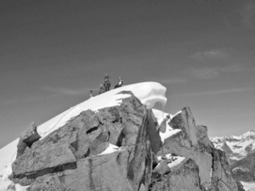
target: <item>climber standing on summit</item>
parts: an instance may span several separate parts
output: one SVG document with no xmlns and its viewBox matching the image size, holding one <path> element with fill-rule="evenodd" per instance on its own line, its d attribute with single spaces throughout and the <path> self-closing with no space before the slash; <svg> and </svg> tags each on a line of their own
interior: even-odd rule
<svg viewBox="0 0 255 191">
<path fill-rule="evenodd" d="M 109 91 L 111 86 L 110 78 L 108 74 L 105 74 L 104 83 L 104 85 L 105 91 Z"/>
<path fill-rule="evenodd" d="M 123 79 L 122 81 L 121 77 L 119 77 L 119 81 L 118 84 L 115 85 L 114 88 L 118 88 L 123 86 Z"/>
<path fill-rule="evenodd" d="M 101 85 L 100 83 L 99 92 L 98 90 L 98 95 L 99 95 L 105 92 L 105 88 L 102 83 Z"/>
</svg>

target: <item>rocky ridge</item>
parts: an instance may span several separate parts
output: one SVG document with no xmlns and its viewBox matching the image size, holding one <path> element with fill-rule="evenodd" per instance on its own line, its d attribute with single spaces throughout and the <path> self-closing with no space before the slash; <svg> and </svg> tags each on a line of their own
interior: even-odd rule
<svg viewBox="0 0 255 191">
<path fill-rule="evenodd" d="M 22 149 L 18 148 L 19 153 L 12 165 L 12 174 L 10 178 L 14 183 L 27 186 L 27 190 L 33 191 L 40 190 L 55 190 L 122 191 L 148 191 L 164 190 L 175 191 L 179 190 L 188 191 L 235 191 L 242 190 L 240 184 L 233 179 L 225 153 L 215 148 L 207 136 L 207 127 L 197 125 L 188 106 L 166 122 L 166 129 L 158 133 L 159 120 L 161 116 L 141 103 L 131 92 L 121 92 L 132 96 L 123 99 L 119 106 L 107 107 L 97 111 L 87 110 L 72 118 L 63 126 L 52 132 L 43 139 L 35 139 L 26 135 L 26 140 L 33 140 L 24 148 L 24 143 Z M 34 136 L 35 132 L 29 135 Z M 165 135 L 163 140 L 161 135 Z"/>
</svg>

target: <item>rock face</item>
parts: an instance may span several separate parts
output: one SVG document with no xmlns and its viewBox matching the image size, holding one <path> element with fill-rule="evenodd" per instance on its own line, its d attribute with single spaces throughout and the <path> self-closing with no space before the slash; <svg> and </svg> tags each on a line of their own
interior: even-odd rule
<svg viewBox="0 0 255 191">
<path fill-rule="evenodd" d="M 223 152 L 214 148 L 208 137 L 207 132 L 206 126 L 196 125 L 195 121 L 189 108 L 187 107 L 182 110 L 182 112 L 177 115 L 171 120 L 170 125 L 173 129 L 181 129 L 182 131 L 166 139 L 158 155 L 159 156 L 165 155 L 169 153 L 176 155 L 185 157 L 187 161 L 192 161 L 192 168 L 188 172 L 192 174 L 192 177 L 197 177 L 197 179 L 189 180 L 190 176 L 183 177 L 183 181 L 185 184 L 182 184 L 180 178 L 180 184 L 175 184 L 174 190 L 190 190 L 190 186 L 194 186 L 192 190 L 207 190 L 220 191 L 237 190 L 241 190 L 241 186 L 239 189 L 238 183 L 232 177 L 230 169 L 228 165 L 227 159 Z M 169 184 L 169 180 L 175 173 L 174 167 L 171 172 L 167 174 L 167 178 L 165 178 L 166 174 L 163 175 L 160 182 L 164 181 L 164 188 Z M 179 168 L 184 168 L 181 162 L 181 167 L 177 168 L 179 171 Z M 188 182 L 192 182 L 192 184 L 186 184 Z"/>
<path fill-rule="evenodd" d="M 32 122 L 25 132 L 23 132 L 19 140 L 17 151 L 17 157 L 18 157 L 23 154 L 25 150 L 27 147 L 30 148 L 34 142 L 38 141 L 41 138 L 37 131 L 37 128 L 35 124 L 33 123 Z"/>
<path fill-rule="evenodd" d="M 250 153 L 244 158 L 236 162 L 231 165 L 232 173 L 234 177 L 235 178 L 241 181 L 248 182 L 254 182 L 255 180 L 255 151 L 251 152 L 253 153 Z"/>
<path fill-rule="evenodd" d="M 197 126 L 189 108 L 184 108 L 182 112 L 172 118 L 169 124 L 172 128 L 173 134 L 169 130 L 169 137 L 162 142 L 157 129 L 158 124 L 152 111 L 148 109 L 136 98 L 129 92 L 122 92 L 127 94 L 131 94 L 131 97 L 123 99 L 122 105 L 101 109 L 96 112 L 89 110 L 83 112 L 73 118 L 65 125 L 56 130 L 41 140 L 36 140 L 28 147 L 18 155 L 12 166 L 13 172 L 11 178 L 14 182 L 26 186 L 30 186 L 26 190 L 35 191 L 43 190 L 66 191 L 143 191 L 154 191 L 158 190 L 167 191 L 176 191 L 180 190 L 185 191 L 237 191 L 242 189 L 233 178 L 225 154 L 219 150 L 214 148 L 207 135 L 207 128 L 204 126 Z M 111 145 L 116 145 L 111 151 Z"/>
<path fill-rule="evenodd" d="M 159 170 L 155 169 L 152 176 L 153 182 L 152 182 L 150 190 L 155 191 L 167 191 L 184 190 L 201 191 L 202 189 L 200 181 L 199 172 L 198 166 L 195 164 L 193 160 L 189 159 L 190 160 L 187 160 L 183 163 L 172 169 L 169 168 L 169 170 L 164 172 L 160 172 Z M 165 168 L 169 167 L 167 166 L 167 164 Z"/>
<path fill-rule="evenodd" d="M 249 182 L 254 182 L 255 180 L 255 164 L 254 160 L 255 154 L 255 131 L 251 130 L 239 136 L 219 137 L 212 138 L 212 141 L 216 147 L 225 152 L 234 178 L 240 181 Z"/>
</svg>

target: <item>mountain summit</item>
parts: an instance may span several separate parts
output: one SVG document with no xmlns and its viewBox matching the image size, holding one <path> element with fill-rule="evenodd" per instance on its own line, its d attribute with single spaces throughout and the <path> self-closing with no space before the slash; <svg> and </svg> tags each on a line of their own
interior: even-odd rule
<svg viewBox="0 0 255 191">
<path fill-rule="evenodd" d="M 189 107 L 185 107 L 174 115 L 153 108 L 157 104 L 164 105 L 167 100 L 165 96 L 166 88 L 157 82 L 144 82 L 115 89 L 91 98 L 86 101 L 71 108 L 37 127 L 33 125 L 26 130 L 19 138 L 0 150 L 0 190 L 40 191 L 39 190 L 72 191 L 155 191 L 160 190 L 181 191 L 243 191 L 242 186 L 232 177 L 228 162 L 224 152 L 215 148 L 208 137 L 206 126 L 197 125 Z"/>
</svg>

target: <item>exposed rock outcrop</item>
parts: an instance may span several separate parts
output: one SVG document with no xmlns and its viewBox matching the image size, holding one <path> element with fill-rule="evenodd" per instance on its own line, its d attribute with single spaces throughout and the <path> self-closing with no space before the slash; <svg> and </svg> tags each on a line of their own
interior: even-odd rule
<svg viewBox="0 0 255 191">
<path fill-rule="evenodd" d="M 20 137 L 17 148 L 17 157 L 21 156 L 25 151 L 26 149 L 31 147 L 34 142 L 38 141 L 41 137 L 38 133 L 37 130 L 37 126 L 33 123 L 31 123 L 29 127 L 24 131 Z"/>
<path fill-rule="evenodd" d="M 150 190 L 153 191 L 172 191 L 181 190 L 186 191 L 190 190 L 195 191 L 201 191 L 202 189 L 200 181 L 199 172 L 198 166 L 195 164 L 193 160 L 190 159 L 185 161 L 182 165 L 178 165 L 176 168 L 172 169 L 169 168 L 169 170 L 163 173 L 156 170 L 153 173 L 153 182 L 152 182 Z M 164 169 L 168 168 L 166 166 Z"/>
<path fill-rule="evenodd" d="M 23 185 L 31 185 L 29 190 L 84 190 L 85 187 L 88 190 L 132 190 L 147 189 L 150 182 L 150 177 L 153 159 L 152 151 L 160 147 L 160 138 L 156 131 L 155 125 L 155 121 L 151 121 L 152 117 L 149 116 L 153 114 L 137 99 L 133 95 L 129 98 L 126 98 L 120 106 L 102 109 L 97 112 L 89 111 L 85 111 L 76 117 L 72 119 L 64 126 L 51 133 L 45 138 L 34 143 L 31 148 L 25 150 L 23 154 L 17 157 L 12 166 L 13 170 L 12 180 Z M 107 148 L 110 143 L 115 144 L 121 147 L 120 151 L 104 155 L 98 155 Z"/>
<path fill-rule="evenodd" d="M 187 107 L 183 108 L 182 112 L 173 117 L 169 125 L 174 129 L 180 129 L 183 130 L 165 140 L 164 144 L 157 156 L 163 156 L 169 153 L 173 155 L 183 156 L 187 159 L 191 159 L 194 163 L 197 168 L 193 168 L 193 171 L 195 171 L 199 174 L 197 182 L 197 188 L 193 190 L 199 189 L 202 190 L 218 190 L 223 191 L 234 190 L 238 190 L 238 186 L 236 181 L 232 177 L 230 169 L 227 162 L 226 156 L 221 151 L 214 148 L 208 137 L 207 132 L 206 126 L 196 125 L 195 121 L 190 109 Z M 176 184 L 175 190 L 189 190 L 189 187 L 183 188 L 184 185 L 179 185 L 183 187 L 178 187 Z M 173 171 L 167 175 L 172 177 Z"/>
<path fill-rule="evenodd" d="M 152 110 L 147 109 L 131 92 L 121 92 L 132 96 L 122 100 L 122 105 L 101 109 L 96 112 L 89 110 L 81 112 L 79 115 L 73 118 L 65 125 L 54 131 L 42 140 L 37 140 L 22 152 L 18 155 L 12 166 L 13 173 L 11 178 L 14 182 L 26 186 L 30 187 L 26 190 L 35 191 L 43 190 L 80 191 L 86 190 L 91 191 L 148 191 L 165 190 L 176 191 L 180 190 L 185 191 L 241 191 L 237 183 L 232 176 L 224 153 L 214 148 L 207 135 L 207 127 L 196 125 L 195 121 L 189 108 L 184 108 L 181 113 L 173 117 L 168 125 L 172 126 L 172 131 L 178 133 L 170 134 L 162 143 L 157 129 L 158 124 L 153 115 Z M 116 145 L 117 149 L 107 152 L 111 145 Z"/>
</svg>

